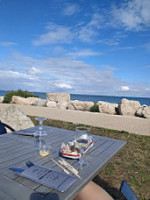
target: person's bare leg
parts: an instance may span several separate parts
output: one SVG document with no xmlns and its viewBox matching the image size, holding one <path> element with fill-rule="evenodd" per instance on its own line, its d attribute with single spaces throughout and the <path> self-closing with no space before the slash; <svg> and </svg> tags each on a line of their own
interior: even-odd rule
<svg viewBox="0 0 150 200">
<path fill-rule="evenodd" d="M 74 199 L 75 200 L 113 200 L 113 198 L 103 189 L 99 186 L 93 182 L 92 181 L 88 183 L 82 190 Z"/>
</svg>

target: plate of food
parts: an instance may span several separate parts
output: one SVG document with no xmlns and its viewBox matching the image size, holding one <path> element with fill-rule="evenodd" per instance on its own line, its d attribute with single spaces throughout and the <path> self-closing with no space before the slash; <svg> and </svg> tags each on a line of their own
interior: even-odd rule
<svg viewBox="0 0 150 200">
<path fill-rule="evenodd" d="M 84 148 L 84 152 L 87 152 L 92 146 L 93 148 L 94 141 L 92 137 L 85 138 L 81 136 L 82 137 L 80 137 L 75 140 L 70 142 L 70 140 L 67 144 L 63 143 L 62 143 L 60 152 L 63 157 L 72 158 L 72 159 L 76 159 L 80 158 L 80 150 L 79 146 Z"/>
</svg>

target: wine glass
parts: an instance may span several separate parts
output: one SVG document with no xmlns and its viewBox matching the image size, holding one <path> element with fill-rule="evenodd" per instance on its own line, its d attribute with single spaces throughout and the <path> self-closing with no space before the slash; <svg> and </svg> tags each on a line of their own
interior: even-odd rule
<svg viewBox="0 0 150 200">
<path fill-rule="evenodd" d="M 39 129 L 34 133 L 41 136 L 47 135 L 47 132 L 43 130 L 43 121 L 47 119 L 47 118 L 42 117 L 38 117 L 34 119 L 38 120 L 40 125 L 39 124 Z"/>
<path fill-rule="evenodd" d="M 91 129 L 88 127 L 82 126 L 78 126 L 80 127 L 76 127 L 75 132 L 75 140 L 79 139 L 77 138 L 87 139 L 88 141 L 89 137 L 89 133 Z"/>
<path fill-rule="evenodd" d="M 87 166 L 89 163 L 86 161 L 84 161 L 85 150 L 89 141 L 89 135 L 88 133 L 90 132 L 90 128 L 82 126 L 78 127 L 76 127 L 75 143 L 76 149 L 80 150 L 79 151 L 79 155 L 80 155 L 78 163 L 81 169 L 85 166 Z"/>
<path fill-rule="evenodd" d="M 43 121 L 47 119 L 42 117 L 36 117 L 38 118 L 34 118 L 39 121 L 39 125 L 40 124 L 38 129 L 34 134 L 34 143 L 36 148 L 40 148 L 41 146 L 45 144 L 45 139 L 47 138 L 44 139 L 45 136 L 47 136 L 47 132 L 43 130 Z"/>
</svg>

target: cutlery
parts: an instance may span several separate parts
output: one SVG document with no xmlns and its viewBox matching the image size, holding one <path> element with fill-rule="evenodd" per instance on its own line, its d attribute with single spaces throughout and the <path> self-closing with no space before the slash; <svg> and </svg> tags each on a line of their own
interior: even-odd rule
<svg viewBox="0 0 150 200">
<path fill-rule="evenodd" d="M 65 160 L 61 158 L 62 159 L 58 161 L 59 163 L 63 165 L 68 169 L 76 176 L 81 179 L 81 177 L 79 175 L 77 170 L 71 165 L 66 161 Z"/>
<path fill-rule="evenodd" d="M 57 162 L 52 158 L 50 158 L 52 162 L 53 162 L 61 168 L 66 174 L 70 174 L 69 171 L 68 171 Z"/>
<path fill-rule="evenodd" d="M 13 167 L 10 167 L 9 170 L 12 170 L 18 172 L 23 172 L 25 169 Z"/>
</svg>

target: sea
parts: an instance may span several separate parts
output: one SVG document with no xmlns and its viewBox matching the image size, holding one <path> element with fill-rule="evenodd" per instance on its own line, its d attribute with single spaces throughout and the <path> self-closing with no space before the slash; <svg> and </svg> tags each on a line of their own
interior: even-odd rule
<svg viewBox="0 0 150 200">
<path fill-rule="evenodd" d="M 129 100 L 132 100 L 139 101 L 141 105 L 145 105 L 150 106 L 150 98 L 146 97 L 133 97 L 117 96 L 110 96 L 94 95 L 77 94 L 70 94 L 71 101 L 72 100 L 89 101 L 91 101 L 95 103 L 99 101 L 103 101 L 111 103 L 116 103 L 118 104 L 121 100 L 121 99 L 125 98 Z M 42 92 L 31 92 L 36 95 L 37 95 L 41 98 L 46 99 L 46 93 Z M 10 91 L 4 91 L 0 90 L 0 96 L 4 96 L 5 94 L 9 92 Z"/>
</svg>

